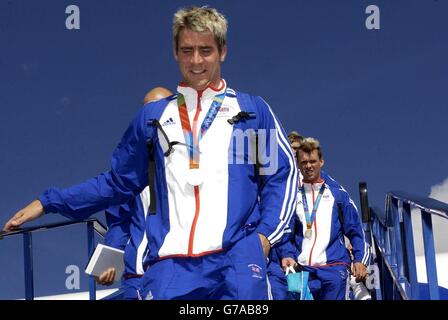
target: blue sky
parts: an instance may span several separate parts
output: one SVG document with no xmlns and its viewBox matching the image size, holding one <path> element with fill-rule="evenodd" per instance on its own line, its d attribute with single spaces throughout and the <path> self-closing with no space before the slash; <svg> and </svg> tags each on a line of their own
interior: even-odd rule
<svg viewBox="0 0 448 320">
<path fill-rule="evenodd" d="M 448 1 L 362 1 L 356 0 L 280 1 L 195 1 L 197 5 L 208 4 L 221 10 L 229 19 L 228 54 L 222 73 L 231 88 L 265 97 L 287 130 L 297 130 L 307 136 L 314 136 L 322 142 L 326 163 L 325 169 L 344 185 L 358 204 L 358 181 L 368 181 L 370 204 L 383 208 L 385 194 L 391 190 L 401 190 L 421 195 L 429 195 L 432 186 L 442 183 L 448 176 L 444 159 L 448 158 L 446 123 L 448 116 L 448 28 L 446 21 Z M 0 219 L 2 223 L 17 210 L 35 198 L 48 186 L 67 187 L 107 170 L 112 151 L 137 110 L 146 91 L 159 84 L 174 90 L 180 77 L 171 49 L 171 19 L 177 8 L 194 3 L 190 1 L 60 1 L 2 0 L 0 4 L 0 178 Z M 64 290 L 64 266 L 71 264 L 84 266 L 86 258 L 83 230 L 37 236 L 36 241 L 36 269 L 48 271 L 36 278 L 36 294 L 49 294 Z M 0 240 L 0 254 L 5 272 L 0 272 L 0 298 L 21 296 L 22 291 L 21 239 Z M 66 6 L 78 4 L 81 14 L 81 30 L 65 29 Z M 380 8 L 380 30 L 367 30 L 365 8 L 372 3 Z M 64 255 L 60 262 L 48 262 L 56 253 Z M 62 219 L 54 215 L 38 222 Z M 88 285 L 83 277 L 82 288 Z"/>
</svg>

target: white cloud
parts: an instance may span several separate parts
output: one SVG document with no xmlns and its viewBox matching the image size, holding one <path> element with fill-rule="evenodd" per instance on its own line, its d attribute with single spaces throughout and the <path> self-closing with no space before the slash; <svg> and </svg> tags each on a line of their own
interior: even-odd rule
<svg viewBox="0 0 448 320">
<path fill-rule="evenodd" d="M 448 178 L 446 178 L 442 183 L 435 185 L 431 187 L 431 191 L 429 197 L 430 197 L 443 202 L 448 203 Z"/>
</svg>

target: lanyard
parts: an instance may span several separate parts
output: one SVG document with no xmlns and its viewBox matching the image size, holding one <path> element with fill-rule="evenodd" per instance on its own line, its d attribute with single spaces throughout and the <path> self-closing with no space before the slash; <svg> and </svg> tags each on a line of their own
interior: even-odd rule
<svg viewBox="0 0 448 320">
<path fill-rule="evenodd" d="M 321 199 L 325 189 L 325 182 L 324 182 L 321 187 L 318 196 L 315 201 L 314 204 L 311 216 L 310 218 L 309 208 L 307 202 L 304 185 L 301 186 L 302 201 L 305 213 L 307 229 L 311 229 L 312 226 L 314 222 L 316 213 Z"/>
<path fill-rule="evenodd" d="M 185 99 L 183 95 L 179 93 L 177 99 L 179 114 L 184 135 L 185 139 L 185 143 L 189 146 L 190 169 L 195 169 L 199 168 L 199 143 L 202 138 L 206 133 L 212 124 L 223 102 L 226 92 L 225 90 L 223 93 L 215 96 L 211 105 L 202 123 L 198 137 L 196 137 L 196 133 L 192 131 L 188 115 Z M 193 121 L 193 126 L 196 127 L 197 118 Z"/>
</svg>

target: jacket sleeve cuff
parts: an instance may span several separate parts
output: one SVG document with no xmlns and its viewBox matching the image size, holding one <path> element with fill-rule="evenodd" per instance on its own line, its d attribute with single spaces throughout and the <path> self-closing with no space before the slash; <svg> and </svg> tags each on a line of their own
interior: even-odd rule
<svg viewBox="0 0 448 320">
<path fill-rule="evenodd" d="M 291 243 L 288 242 L 276 248 L 277 250 L 278 255 L 280 259 L 287 258 L 293 258 L 295 261 L 297 258 L 296 251 L 294 247 Z"/>
<path fill-rule="evenodd" d="M 55 208 L 51 205 L 50 194 L 51 190 L 50 189 L 46 189 L 40 196 L 38 199 L 41 203 L 43 207 L 44 211 L 44 215 L 45 214 L 56 212 Z"/>
</svg>

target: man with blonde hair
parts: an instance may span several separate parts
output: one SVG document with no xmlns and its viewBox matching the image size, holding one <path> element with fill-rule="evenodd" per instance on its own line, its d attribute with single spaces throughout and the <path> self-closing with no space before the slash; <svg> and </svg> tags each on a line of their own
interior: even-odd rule
<svg viewBox="0 0 448 320">
<path fill-rule="evenodd" d="M 145 273 L 141 293 L 143 299 L 267 299 L 266 258 L 271 246 L 279 242 L 292 216 L 296 196 L 297 174 L 294 158 L 284 131 L 266 102 L 260 97 L 232 90 L 221 76 L 221 65 L 227 54 L 226 36 L 227 22 L 224 16 L 215 9 L 204 7 L 192 7 L 176 11 L 173 23 L 173 50 L 182 78 L 175 97 L 146 105 L 133 121 L 113 154 L 111 170 L 82 184 L 63 190 L 52 188 L 44 192 L 39 199 L 17 213 L 5 226 L 4 230 L 10 230 L 47 212 L 75 211 L 81 217 L 109 206 L 123 203 L 138 194 L 150 183 L 148 164 L 155 163 L 155 200 L 151 199 L 151 206 L 156 205 L 147 217 L 146 230 L 150 252 L 146 260 L 149 267 Z M 254 163 L 248 149 L 232 143 L 234 136 L 242 133 L 255 132 L 265 151 Z M 254 230 L 245 228 L 250 216 L 259 216 Z M 234 158 L 246 160 L 235 163 Z"/>
<path fill-rule="evenodd" d="M 347 280 L 347 269 L 352 262 L 349 254 L 345 246 L 344 235 L 350 240 L 354 257 L 352 271 L 357 281 L 361 281 L 366 278 L 369 253 L 358 212 L 356 206 L 343 187 L 327 175 L 324 181 L 321 171 L 324 161 L 319 141 L 313 138 L 305 138 L 298 149 L 298 162 L 303 178 L 295 215 L 291 223 L 292 230 L 291 235 L 293 243 L 286 241 L 278 250 L 285 270 L 290 266 L 303 268 L 310 273 L 312 278 L 319 280 L 321 286 L 319 291 L 312 292 L 315 299 L 320 300 L 341 300 L 345 299 Z"/>
</svg>

